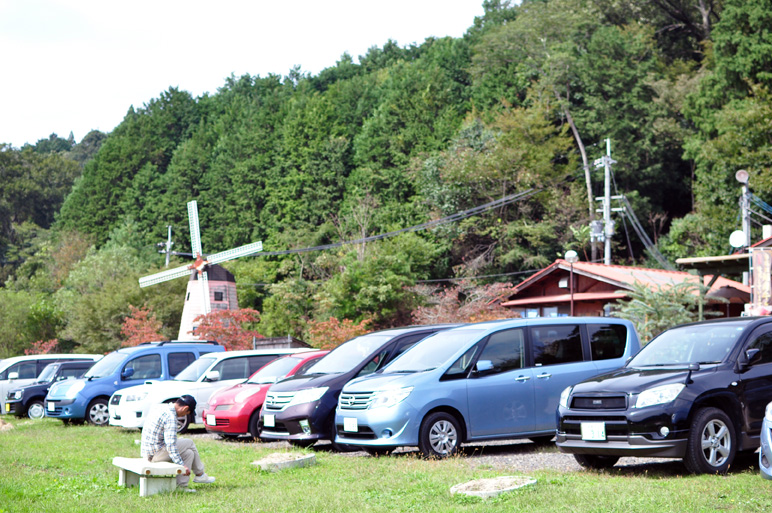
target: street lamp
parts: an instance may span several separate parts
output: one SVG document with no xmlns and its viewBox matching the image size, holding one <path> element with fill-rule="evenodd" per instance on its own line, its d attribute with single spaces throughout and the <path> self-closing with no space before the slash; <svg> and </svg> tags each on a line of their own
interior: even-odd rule
<svg viewBox="0 0 772 513">
<path fill-rule="evenodd" d="M 573 268 L 573 264 L 579 260 L 577 252 L 573 250 L 570 250 L 565 253 L 564 259 L 570 264 L 570 280 L 569 284 L 570 292 L 570 316 L 574 317 L 574 289 Z"/>
</svg>

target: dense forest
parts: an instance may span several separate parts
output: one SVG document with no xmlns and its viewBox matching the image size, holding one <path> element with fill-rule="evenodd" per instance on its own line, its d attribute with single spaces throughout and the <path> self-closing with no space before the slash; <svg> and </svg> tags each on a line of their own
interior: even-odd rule
<svg viewBox="0 0 772 513">
<path fill-rule="evenodd" d="M 390 40 L 357 58 L 347 55 L 315 76 L 294 68 L 285 76 L 230 76 L 216 93 L 197 97 L 172 87 L 139 108 L 132 107 L 112 133 L 91 132 L 78 143 L 55 135 L 19 149 L 0 144 L 0 357 L 20 353 L 33 342 L 57 338 L 60 350 L 108 351 L 122 344 L 121 324 L 133 305 L 153 313 L 168 338 L 177 335 L 185 279 L 140 289 L 136 278 L 164 269 L 157 245 L 172 225 L 175 251 L 190 252 L 186 202 L 198 200 L 203 249 L 212 253 L 262 239 L 265 254 L 226 263 L 237 279 L 240 305 L 261 312 L 256 329 L 265 336 L 306 335 L 308 321 L 332 318 L 386 327 L 412 322 L 414 312 L 451 295 L 459 305 L 485 296 L 485 286 L 519 280 L 573 248 L 589 260 L 589 225 L 603 189 L 603 170 L 592 165 L 612 141 L 614 194 L 624 194 L 665 259 L 726 253 L 729 233 L 739 228 L 737 169 L 747 169 L 755 195 L 772 199 L 772 0 L 522 0 L 485 0 L 484 15 L 471 21 L 464 37 L 433 39 L 403 47 Z M 613 263 L 659 267 L 620 215 L 613 243 Z M 400 234 L 352 244 L 337 244 L 395 232 Z M 190 257 L 176 256 L 173 265 L 183 265 Z M 427 230 L 409 228 L 441 220 Z"/>
</svg>

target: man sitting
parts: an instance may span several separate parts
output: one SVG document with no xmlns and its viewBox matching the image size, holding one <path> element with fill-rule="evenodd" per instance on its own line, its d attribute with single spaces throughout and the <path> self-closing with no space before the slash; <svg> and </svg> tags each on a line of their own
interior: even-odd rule
<svg viewBox="0 0 772 513">
<path fill-rule="evenodd" d="M 196 405 L 195 399 L 189 395 L 184 395 L 172 403 L 165 403 L 152 408 L 144 424 L 141 442 L 141 456 L 152 462 L 169 461 L 185 467 L 185 473 L 177 476 L 177 486 L 189 492 L 196 492 L 188 487 L 191 469 L 195 475 L 193 483 L 213 483 L 216 479 L 204 473 L 204 468 L 193 440 L 177 438 L 177 417 L 186 416 L 195 411 Z"/>
</svg>

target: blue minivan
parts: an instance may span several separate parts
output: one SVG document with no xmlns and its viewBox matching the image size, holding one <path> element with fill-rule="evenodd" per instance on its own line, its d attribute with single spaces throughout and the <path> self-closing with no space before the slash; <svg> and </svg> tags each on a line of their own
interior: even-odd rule
<svg viewBox="0 0 772 513">
<path fill-rule="evenodd" d="M 45 417 L 60 418 L 65 423 L 86 421 L 99 426 L 107 425 L 109 420 L 108 400 L 115 391 L 128 387 L 142 384 L 149 380 L 170 380 L 190 364 L 204 354 L 225 351 L 224 347 L 215 342 L 201 341 L 164 341 L 145 343 L 137 346 L 123 348 L 108 354 L 87 371 L 81 379 L 69 380 L 53 384 L 45 399 Z"/>
<path fill-rule="evenodd" d="M 417 446 L 426 457 L 447 457 L 457 452 L 461 443 L 495 439 L 528 438 L 538 442 L 550 441 L 556 432 L 556 412 L 561 392 L 567 387 L 594 375 L 621 367 L 627 359 L 638 351 L 640 343 L 632 323 L 626 320 L 600 317 L 566 317 L 562 318 L 514 319 L 471 324 L 436 333 L 418 343 L 378 372 L 350 381 L 340 395 L 335 417 L 336 443 L 358 446 L 372 454 L 387 453 L 399 446 Z"/>
</svg>

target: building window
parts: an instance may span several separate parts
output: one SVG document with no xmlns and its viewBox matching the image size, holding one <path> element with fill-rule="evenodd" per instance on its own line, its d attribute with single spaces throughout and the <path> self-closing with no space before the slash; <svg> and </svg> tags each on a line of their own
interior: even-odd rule
<svg viewBox="0 0 772 513">
<path fill-rule="evenodd" d="M 222 301 L 224 300 L 224 296 L 223 292 L 219 292 L 215 291 L 214 294 L 214 300 L 217 301 Z"/>
</svg>

